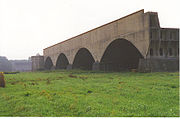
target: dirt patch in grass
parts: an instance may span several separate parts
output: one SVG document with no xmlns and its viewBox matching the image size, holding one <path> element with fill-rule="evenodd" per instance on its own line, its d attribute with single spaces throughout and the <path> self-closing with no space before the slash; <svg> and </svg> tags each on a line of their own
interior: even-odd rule
<svg viewBox="0 0 180 119">
<path fill-rule="evenodd" d="M 70 74 L 69 73 L 69 77 L 73 78 L 77 78 L 77 76 Z"/>
<path fill-rule="evenodd" d="M 79 76 L 79 78 L 83 80 L 88 79 L 88 77 L 83 76 Z"/>
<path fill-rule="evenodd" d="M 113 80 L 114 78 L 113 77 L 109 77 L 109 79 Z"/>
<path fill-rule="evenodd" d="M 51 83 L 51 82 L 48 78 L 46 82 L 47 85 Z"/>
<path fill-rule="evenodd" d="M 9 84 L 14 85 L 20 83 L 20 81 L 14 81 Z M 22 82 L 21 81 L 21 83 L 22 83 Z"/>
<path fill-rule="evenodd" d="M 124 82 L 119 82 L 119 84 L 122 84 L 126 82 Z"/>
</svg>

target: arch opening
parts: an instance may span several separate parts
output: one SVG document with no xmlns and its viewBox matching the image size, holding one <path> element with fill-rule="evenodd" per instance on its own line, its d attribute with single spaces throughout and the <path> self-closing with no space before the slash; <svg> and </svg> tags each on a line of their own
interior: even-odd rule
<svg viewBox="0 0 180 119">
<path fill-rule="evenodd" d="M 45 67 L 44 65 L 45 69 L 46 70 L 50 70 L 53 66 L 53 65 L 52 61 L 50 57 L 47 57 L 45 61 Z"/>
<path fill-rule="evenodd" d="M 112 41 L 106 49 L 101 59 L 100 64 L 100 70 L 111 71 L 126 71 L 132 69 L 137 69 L 138 67 L 139 59 L 144 57 L 143 56 L 139 51 L 132 43 L 127 40 L 123 39 L 119 39 Z"/>
<path fill-rule="evenodd" d="M 75 69 L 89 70 L 93 70 L 92 69 L 93 64 L 95 61 L 93 57 L 89 51 L 89 50 L 85 48 L 81 48 L 76 54 L 73 62 L 72 68 Z"/>
<path fill-rule="evenodd" d="M 69 62 L 67 58 L 64 53 L 61 53 L 58 57 L 57 61 L 56 62 L 56 69 L 66 69 L 68 64 L 69 64 Z"/>
</svg>

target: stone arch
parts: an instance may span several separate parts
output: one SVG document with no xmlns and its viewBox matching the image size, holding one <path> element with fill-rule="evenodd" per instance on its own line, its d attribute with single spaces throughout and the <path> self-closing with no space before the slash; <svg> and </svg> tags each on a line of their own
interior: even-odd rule
<svg viewBox="0 0 180 119">
<path fill-rule="evenodd" d="M 72 66 L 73 69 L 79 69 L 88 70 L 92 70 L 93 63 L 95 62 L 95 61 L 92 55 L 88 49 L 86 48 L 80 48 L 76 54 L 74 58 L 74 60 Z"/>
<path fill-rule="evenodd" d="M 143 56 L 135 46 L 129 41 L 125 39 L 117 39 L 113 41 L 112 41 L 106 48 L 100 61 L 100 70 L 115 71 L 123 71 L 131 69 L 137 69 L 138 67 L 139 59 L 142 58 L 143 58 Z"/>
<path fill-rule="evenodd" d="M 60 54 L 57 59 L 56 64 L 56 69 L 66 69 L 68 64 L 69 64 L 69 62 L 65 54 L 64 53 L 60 53 Z"/>
<path fill-rule="evenodd" d="M 45 61 L 45 65 L 44 66 L 45 70 L 49 70 L 53 67 L 53 63 L 51 58 L 48 56 Z"/>
</svg>

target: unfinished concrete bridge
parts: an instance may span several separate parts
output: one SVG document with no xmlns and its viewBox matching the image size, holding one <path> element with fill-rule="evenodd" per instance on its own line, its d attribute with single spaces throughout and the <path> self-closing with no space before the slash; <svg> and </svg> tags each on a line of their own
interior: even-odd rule
<svg viewBox="0 0 180 119">
<path fill-rule="evenodd" d="M 144 9 L 136 12 L 124 17 L 101 26 L 64 41 L 56 44 L 52 46 L 45 48 L 43 52 L 43 56 L 32 56 L 33 65 L 32 66 L 33 70 L 48 69 L 73 69 L 96 70 L 117 71 L 133 69 L 146 70 L 174 70 L 178 70 L 179 54 L 179 29 L 171 28 L 161 28 L 160 25 L 157 12 L 148 12 L 144 13 Z"/>
</svg>

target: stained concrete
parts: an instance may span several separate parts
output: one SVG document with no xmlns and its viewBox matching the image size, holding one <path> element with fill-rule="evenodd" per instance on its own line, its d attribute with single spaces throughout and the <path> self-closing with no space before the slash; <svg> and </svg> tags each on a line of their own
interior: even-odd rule
<svg viewBox="0 0 180 119">
<path fill-rule="evenodd" d="M 59 55 L 59 54 L 64 53 L 66 56 L 70 64 L 73 64 L 74 59 L 76 54 L 80 48 L 85 48 L 89 50 L 89 51 L 92 55 L 95 61 L 100 61 L 103 54 L 108 45 L 114 40 L 122 38 L 127 40 L 131 42 L 141 53 L 145 58 L 148 51 L 149 41 L 149 23 L 148 21 L 149 17 L 149 13 L 144 13 L 144 10 L 141 10 L 134 13 L 114 21 L 94 29 L 74 37 L 67 40 L 54 45 L 44 49 L 44 53 L 45 61 L 48 56 L 51 57 L 54 67 L 56 64 L 57 59 Z"/>
<path fill-rule="evenodd" d="M 162 72 L 160 71 L 171 72 L 178 71 L 179 69 L 179 59 L 174 58 L 166 59 L 162 58 L 164 59 L 157 58 L 159 59 L 152 58 L 150 59 L 140 59 L 138 70 L 140 72 Z"/>
<path fill-rule="evenodd" d="M 136 12 L 129 15 L 106 24 L 81 34 L 59 43 L 44 49 L 43 52 L 45 67 L 55 68 L 59 62 L 64 59 L 57 58 L 63 53 L 68 63 L 63 64 L 63 68 L 71 69 L 74 67 L 78 68 L 83 67 L 82 69 L 105 70 L 113 70 L 118 71 L 128 69 L 143 69 L 142 67 L 149 65 L 149 60 L 154 59 L 151 64 L 161 65 L 159 67 L 163 69 L 160 62 L 166 62 L 163 65 L 168 63 L 172 59 L 179 61 L 179 29 L 175 28 L 161 28 L 157 12 L 148 12 L 144 13 L 144 9 Z M 86 49 L 87 54 L 79 53 L 82 49 Z M 178 65 L 176 61 L 175 65 Z M 116 47 L 117 43 L 119 45 Z M 114 42 L 119 41 L 116 43 Z"/>
</svg>

